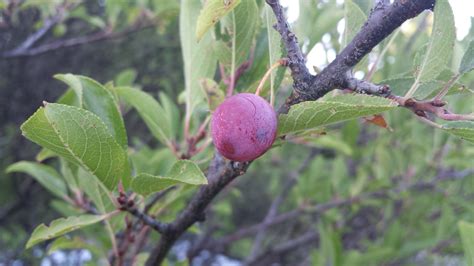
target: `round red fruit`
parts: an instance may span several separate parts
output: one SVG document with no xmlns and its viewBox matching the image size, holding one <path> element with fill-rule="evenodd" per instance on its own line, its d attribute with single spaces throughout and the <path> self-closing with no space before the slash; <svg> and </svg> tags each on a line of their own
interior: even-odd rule
<svg viewBox="0 0 474 266">
<path fill-rule="evenodd" d="M 274 141 L 277 133 L 277 117 L 275 112 L 271 105 L 263 98 L 254 94 L 246 93 L 241 93 L 228 98 L 217 107 L 212 117 L 211 126 L 211 130 L 213 142 L 220 154 L 230 160 L 242 162 L 254 160 L 263 154 L 270 148 Z"/>
</svg>

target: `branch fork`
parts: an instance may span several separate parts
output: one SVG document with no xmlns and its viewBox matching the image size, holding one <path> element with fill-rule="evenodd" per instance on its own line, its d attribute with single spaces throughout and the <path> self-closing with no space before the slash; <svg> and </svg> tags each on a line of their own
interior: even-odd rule
<svg viewBox="0 0 474 266">
<path fill-rule="evenodd" d="M 280 108 L 279 113 L 284 113 L 288 111 L 291 105 L 305 101 L 313 101 L 319 99 L 331 90 L 348 88 L 359 93 L 372 94 L 387 97 L 391 96 L 390 88 L 385 85 L 377 85 L 354 79 L 348 75 L 354 66 L 378 44 L 388 36 L 405 21 L 416 16 L 425 10 L 434 8 L 435 0 L 396 0 L 391 4 L 386 0 L 378 1 L 367 21 L 356 36 L 328 66 L 315 76 L 311 75 L 305 65 L 305 58 L 299 46 L 295 34 L 291 32 L 290 27 L 285 17 L 284 11 L 278 0 L 265 0 L 272 9 L 277 21 L 275 28 L 280 34 L 287 53 L 288 63 L 293 81 L 293 92 L 284 105 Z M 146 265 L 157 265 L 162 262 L 177 239 L 194 223 L 203 220 L 206 208 L 216 196 L 221 191 L 238 176 L 245 173 L 250 163 L 235 163 L 226 161 L 217 152 L 209 167 L 207 175 L 209 181 L 209 185 L 201 187 L 191 200 L 183 212 L 169 225 L 169 229 L 163 233 L 158 244 L 152 251 Z M 448 117 L 445 111 L 441 112 L 437 108 L 443 108 L 441 102 L 437 101 L 430 103 L 431 107 L 423 103 L 424 111 L 431 110 L 442 117 Z M 309 233 L 307 238 L 313 240 L 315 236 Z M 297 215 L 302 211 L 297 209 L 293 215 Z M 227 77 L 222 75 L 225 82 Z M 416 104 L 411 106 L 420 106 Z"/>
</svg>

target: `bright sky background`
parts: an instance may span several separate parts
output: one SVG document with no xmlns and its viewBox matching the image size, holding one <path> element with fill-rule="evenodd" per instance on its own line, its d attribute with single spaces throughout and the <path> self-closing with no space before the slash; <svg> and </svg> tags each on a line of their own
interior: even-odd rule
<svg viewBox="0 0 474 266">
<path fill-rule="evenodd" d="M 455 23 L 457 30 L 457 38 L 461 39 L 468 34 L 470 27 L 470 21 L 471 17 L 474 17 L 474 1 L 470 0 L 449 0 L 450 5 L 452 6 L 455 19 Z M 299 15 L 299 6 L 298 1 L 292 0 L 280 0 L 283 6 L 289 7 L 288 14 L 288 20 L 291 22 L 295 21 Z M 343 0 L 337 0 L 338 3 L 343 3 Z"/>
<path fill-rule="evenodd" d="M 455 21 L 457 39 L 462 40 L 469 32 L 471 25 L 471 17 L 474 17 L 474 1 L 470 0 L 448 0 L 453 9 Z M 312 50 L 307 54 L 307 66 L 310 71 L 315 74 L 311 66 L 316 66 L 322 69 L 327 63 L 325 50 L 322 45 L 319 43 L 314 47 L 307 47 Z M 288 7 L 288 20 L 290 23 L 296 21 L 299 15 L 299 1 L 293 0 L 280 0 L 281 4 L 286 7 Z M 328 50 L 327 59 L 330 62 L 337 56 L 333 50 Z M 344 25 L 343 23 L 338 23 L 338 31 L 342 32 Z M 357 78 L 362 78 L 363 73 L 355 73 Z M 343 4 L 345 0 L 337 0 L 338 3 Z M 324 35 L 323 37 L 323 43 L 324 41 Z"/>
</svg>

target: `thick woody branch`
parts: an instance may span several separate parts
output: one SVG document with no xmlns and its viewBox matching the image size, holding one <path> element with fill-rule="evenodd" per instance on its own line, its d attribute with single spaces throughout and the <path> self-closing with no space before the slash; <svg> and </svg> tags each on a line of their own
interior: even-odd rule
<svg viewBox="0 0 474 266">
<path fill-rule="evenodd" d="M 294 33 L 291 31 L 289 26 L 285 17 L 284 11 L 278 0 L 266 0 L 267 4 L 271 7 L 277 19 L 277 24 L 273 26 L 279 32 L 281 36 L 286 49 L 288 53 L 289 65 L 293 79 L 295 89 L 299 90 L 303 90 L 309 86 L 312 77 L 305 65 L 305 59 L 302 52 L 299 47 L 297 39 Z"/>
<path fill-rule="evenodd" d="M 237 177 L 245 173 L 250 163 L 242 163 L 230 162 L 226 160 L 217 153 L 216 153 L 209 167 L 207 177 L 208 181 L 208 185 L 202 186 L 190 201 L 184 210 L 169 226 L 168 230 L 162 234 L 158 244 L 151 253 L 145 265 L 158 265 L 162 263 L 170 249 L 178 238 L 190 227 L 197 222 L 205 220 L 205 211 L 207 207 L 216 196 L 221 191 L 231 182 Z"/>
<path fill-rule="evenodd" d="M 295 86 L 293 95 L 288 100 L 282 111 L 288 110 L 290 105 L 305 101 L 309 101 L 318 99 L 333 89 L 343 88 L 347 85 L 348 77 L 347 73 L 359 62 L 377 45 L 387 37 L 405 21 L 416 16 L 425 10 L 434 8 L 435 0 L 397 0 L 393 3 L 389 4 L 384 1 L 380 1 L 373 9 L 368 19 L 353 40 L 337 55 L 336 59 L 332 62 L 316 76 L 312 76 L 308 84 L 306 76 L 300 77 L 294 74 L 295 84 L 300 84 L 303 86 Z M 272 7 L 278 22 L 278 28 L 286 47 L 289 58 L 299 58 L 301 53 L 295 38 L 287 38 L 293 35 L 287 26 L 287 23 L 281 11 L 281 5 L 275 0 L 267 0 L 267 3 Z M 283 31 L 279 29 L 286 29 Z"/>
</svg>

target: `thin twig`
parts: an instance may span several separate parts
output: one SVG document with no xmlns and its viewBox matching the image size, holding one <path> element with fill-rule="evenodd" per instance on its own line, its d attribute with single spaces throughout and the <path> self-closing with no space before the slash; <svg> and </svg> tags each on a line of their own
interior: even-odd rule
<svg viewBox="0 0 474 266">
<path fill-rule="evenodd" d="M 429 119 L 428 118 L 428 113 L 441 119 L 450 121 L 467 120 L 474 120 L 474 115 L 466 114 L 457 114 L 452 112 L 445 108 L 446 102 L 441 101 L 441 99 L 449 89 L 450 85 L 455 82 L 456 76 L 449 81 L 438 95 L 431 100 L 423 101 L 417 100 L 413 98 L 408 98 L 392 94 L 392 93 L 388 85 L 373 84 L 367 81 L 350 78 L 347 79 L 347 89 L 360 93 L 381 96 L 392 100 L 400 106 L 411 110 L 421 121 L 437 128 L 441 128 L 442 127 Z"/>
<path fill-rule="evenodd" d="M 0 55 L 4 58 L 25 57 L 34 56 L 59 49 L 77 46 L 90 43 L 106 40 L 116 39 L 121 38 L 133 33 L 155 26 L 157 22 L 153 21 L 146 23 L 138 23 L 124 30 L 117 32 L 113 32 L 110 27 L 103 30 L 90 35 L 55 41 L 53 42 L 44 44 L 36 47 L 25 49 L 17 49 L 10 51 L 5 52 Z"/>
<path fill-rule="evenodd" d="M 163 234 L 169 231 L 170 225 L 166 223 L 161 222 L 141 211 L 137 208 L 133 200 L 134 199 L 130 199 L 123 194 L 119 197 L 118 202 L 121 204 L 120 209 L 122 211 L 126 211 L 136 217 L 145 224 L 149 226 L 159 233 Z"/>
<path fill-rule="evenodd" d="M 65 3 L 60 5 L 55 9 L 57 10 L 56 14 L 44 20 L 42 27 L 32 34 L 27 38 L 19 45 L 15 48 L 9 51 L 4 53 L 5 55 L 12 56 L 16 56 L 20 55 L 26 51 L 27 51 L 42 38 L 57 24 L 62 21 L 65 17 L 65 13 L 73 9 L 79 5 L 76 3 L 69 3 Z"/>
<path fill-rule="evenodd" d="M 288 61 L 285 59 L 281 59 L 279 60 L 271 66 L 270 67 L 266 72 L 260 81 L 255 92 L 255 95 L 259 96 L 260 92 L 269 76 L 270 76 L 273 70 L 280 66 L 284 66 L 288 64 Z M 272 106 L 272 103 L 271 104 Z"/>
<path fill-rule="evenodd" d="M 456 74 L 447 82 L 446 83 L 442 90 L 433 98 L 433 101 L 441 101 L 446 95 L 449 91 L 449 90 L 454 83 L 459 79 L 460 74 Z"/>
</svg>

